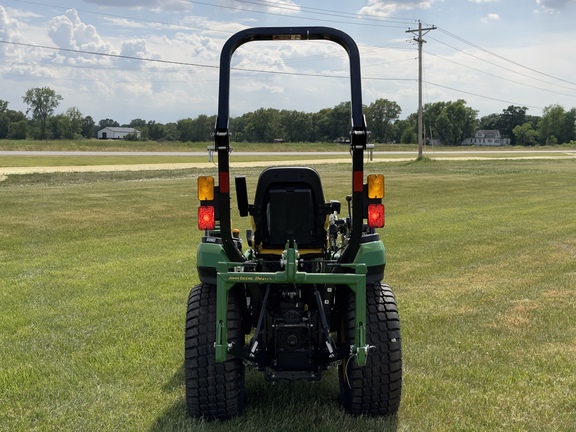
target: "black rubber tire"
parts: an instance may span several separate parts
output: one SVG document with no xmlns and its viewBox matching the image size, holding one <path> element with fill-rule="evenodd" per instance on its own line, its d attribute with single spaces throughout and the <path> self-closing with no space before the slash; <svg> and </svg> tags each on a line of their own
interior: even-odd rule
<svg viewBox="0 0 576 432">
<path fill-rule="evenodd" d="M 367 305 L 367 344 L 374 347 L 370 349 L 365 366 L 358 366 L 352 358 L 346 359 L 339 367 L 340 394 L 344 408 L 350 413 L 377 416 L 393 415 L 397 412 L 400 404 L 402 381 L 402 358 L 399 315 L 394 295 L 391 288 L 386 284 L 378 282 L 367 285 L 366 299 Z M 354 340 L 355 328 L 355 295 L 349 291 L 344 313 L 343 328 L 339 339 L 347 344 L 352 344 Z"/>
<path fill-rule="evenodd" d="M 243 411 L 245 395 L 245 369 L 242 360 L 237 358 L 230 358 L 219 364 L 215 360 L 216 306 L 216 285 L 201 284 L 192 289 L 189 296 L 186 319 L 185 346 L 185 358 L 184 363 L 185 373 L 186 403 L 189 414 L 194 417 L 210 420 L 219 419 L 229 419 L 239 415 Z M 244 337 L 242 329 L 242 314 L 244 299 L 236 289 L 232 289 L 229 294 L 228 309 L 228 342 L 244 343 Z"/>
</svg>

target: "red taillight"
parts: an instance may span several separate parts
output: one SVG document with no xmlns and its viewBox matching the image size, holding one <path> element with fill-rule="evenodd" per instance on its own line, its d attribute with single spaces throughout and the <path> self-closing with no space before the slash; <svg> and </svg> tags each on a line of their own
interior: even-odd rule
<svg viewBox="0 0 576 432">
<path fill-rule="evenodd" d="M 367 219 L 369 228 L 380 228 L 384 226 L 385 220 L 385 213 L 383 204 L 369 204 L 368 209 L 368 215 Z"/>
<path fill-rule="evenodd" d="M 198 228 L 201 230 L 210 230 L 215 228 L 215 214 L 213 206 L 200 206 L 198 209 Z"/>
</svg>

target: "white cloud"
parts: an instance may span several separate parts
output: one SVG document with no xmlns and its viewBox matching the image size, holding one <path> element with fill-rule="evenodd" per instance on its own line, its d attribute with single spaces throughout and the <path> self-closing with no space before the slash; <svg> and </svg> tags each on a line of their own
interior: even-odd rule
<svg viewBox="0 0 576 432">
<path fill-rule="evenodd" d="M 271 13 L 287 15 L 300 13 L 301 9 L 300 6 L 295 3 L 291 0 L 278 0 L 268 1 L 264 0 L 257 4 L 256 3 L 244 2 L 240 3 L 234 0 L 221 0 L 220 2 L 222 6 L 230 11 L 236 12 L 247 11 L 259 11 L 265 13 Z"/>
<path fill-rule="evenodd" d="M 357 13 L 367 15 L 385 17 L 390 16 L 397 12 L 406 11 L 417 9 L 429 9 L 436 3 L 444 0 L 406 0 L 393 2 L 389 2 L 382 0 L 369 0 L 368 5 L 360 9 Z"/>
<path fill-rule="evenodd" d="M 219 45 L 211 38 L 192 33 L 177 33 L 173 39 L 171 39 L 169 43 L 179 47 L 180 52 L 184 51 L 189 56 L 197 62 L 199 60 L 203 60 L 214 61 L 218 59 L 219 55 Z"/>
<path fill-rule="evenodd" d="M 0 5 L 0 39 L 7 41 L 17 41 L 20 37 L 19 35 L 18 22 L 16 19 L 10 17 L 5 9 Z"/>
<path fill-rule="evenodd" d="M 205 35 L 213 35 L 220 38 L 229 36 L 248 27 L 240 22 L 227 22 L 211 20 L 203 16 L 194 16 L 190 15 L 182 18 L 180 22 L 181 26 L 199 30 Z"/>
<path fill-rule="evenodd" d="M 102 6 L 124 8 L 145 9 L 149 9 L 159 11 L 178 12 L 190 10 L 192 6 L 191 2 L 184 0 L 85 0 L 86 2 Z"/>
<path fill-rule="evenodd" d="M 131 39 L 123 42 L 121 47 L 120 54 L 121 56 L 130 57 L 136 59 L 144 59 L 159 58 L 159 56 L 153 56 L 149 50 L 147 46 L 146 41 L 142 39 Z M 141 62 L 135 59 L 136 64 L 141 64 Z M 128 61 L 133 62 L 129 58 Z"/>
<path fill-rule="evenodd" d="M 44 56 L 43 50 L 32 47 L 27 47 L 3 42 L 0 46 L 0 72 L 5 73 L 12 73 L 16 76 L 22 75 L 23 71 L 29 71 L 32 66 L 30 59 L 37 61 Z M 0 5 L 0 39 L 8 42 L 23 43 L 27 43 L 28 39 L 21 33 L 22 22 L 15 18 L 19 14 L 11 9 L 6 9 Z M 13 89 L 7 84 L 2 90 L 7 92 Z"/>
<path fill-rule="evenodd" d="M 537 13 L 541 11 L 548 13 L 558 13 L 558 11 L 567 8 L 567 7 L 576 5 L 576 0 L 535 0 L 538 7 L 534 12 Z"/>
<path fill-rule="evenodd" d="M 496 13 L 490 13 L 485 17 L 481 18 L 481 22 L 484 23 L 494 22 L 497 21 L 501 21 L 501 17 Z"/>
<path fill-rule="evenodd" d="M 112 53 L 113 50 L 111 45 L 103 41 L 94 26 L 83 23 L 75 9 L 70 9 L 63 15 L 54 17 L 49 23 L 48 34 L 57 47 L 69 49 L 105 53 Z"/>
</svg>

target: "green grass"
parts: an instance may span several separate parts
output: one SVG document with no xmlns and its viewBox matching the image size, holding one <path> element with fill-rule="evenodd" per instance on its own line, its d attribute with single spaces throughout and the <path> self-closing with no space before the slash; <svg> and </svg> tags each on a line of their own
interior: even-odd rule
<svg viewBox="0 0 576 432">
<path fill-rule="evenodd" d="M 206 156 L 142 156 L 138 155 L 132 156 L 59 156 L 5 156 L 0 163 L 0 167 L 26 167 L 49 166 L 53 167 L 66 166 L 91 166 L 114 165 L 167 164 L 184 164 L 207 163 L 208 159 L 206 152 Z M 301 160 L 309 160 L 314 158 L 309 155 L 286 155 L 269 153 L 258 157 L 258 161 Z M 254 160 L 254 156 L 243 155 L 238 152 L 234 152 L 234 162 L 250 162 Z M 340 159 L 349 160 L 347 153 L 343 152 L 342 154 L 336 155 L 330 154 L 321 157 L 324 159 Z"/>
<path fill-rule="evenodd" d="M 336 430 L 411 431 L 495 430 L 508 431 L 572 431 L 576 422 L 576 328 L 574 324 L 576 273 L 576 162 L 572 160 L 526 160 L 518 161 L 430 161 L 368 165 L 366 171 L 386 173 L 386 227 L 382 231 L 388 254 L 387 281 L 395 288 L 401 316 L 404 357 L 404 388 L 400 412 L 394 420 L 346 416 L 337 402 L 338 382 L 334 369 L 327 372 L 321 382 L 267 384 L 255 370 L 247 373 L 248 404 L 243 417 L 227 422 L 206 423 L 189 418 L 185 412 L 182 363 L 184 318 L 188 289 L 197 283 L 195 252 L 200 235 L 196 228 L 195 176 L 211 171 L 192 170 L 110 173 L 15 175 L 0 183 L 0 305 L 0 430 L 21 431 L 83 430 L 176 431 L 332 431 Z M 320 166 L 326 198 L 344 200 L 351 174 L 340 165 Z M 253 194 L 257 169 L 236 168 L 235 173 L 249 176 L 249 194 Z M 234 218 L 241 229 L 247 228 L 247 221 Z"/>
<path fill-rule="evenodd" d="M 0 140 L 0 150 L 5 151 L 43 151 L 164 151 L 205 151 L 208 146 L 212 146 L 213 142 L 188 142 L 170 141 L 166 142 L 146 141 L 103 140 L 91 139 L 69 140 L 5 140 Z M 231 146 L 238 151 L 261 151 L 265 149 L 273 149 L 278 152 L 295 151 L 347 151 L 349 146 L 335 143 L 298 143 L 264 144 L 260 143 L 232 142 Z M 383 151 L 387 147 L 396 150 L 414 150 L 418 146 L 410 145 L 378 145 Z"/>
<path fill-rule="evenodd" d="M 103 140 L 93 139 L 63 140 L 15 140 L 1 139 L 0 144 L 0 151 L 119 151 L 205 151 L 207 147 L 214 144 L 210 142 L 189 142 L 169 141 L 165 142 L 147 141 Z M 236 151 L 269 151 L 273 149 L 276 152 L 299 151 L 348 151 L 348 145 L 333 143 L 280 143 L 282 144 L 235 142 L 230 143 Z M 428 153 L 472 149 L 476 151 L 515 150 L 575 150 L 576 144 L 565 144 L 556 146 L 514 147 L 502 147 L 478 146 L 466 147 L 458 146 L 454 147 L 446 146 L 424 146 L 424 151 Z M 382 144 L 376 143 L 375 151 L 408 151 L 415 152 L 419 149 L 417 144 Z"/>
</svg>

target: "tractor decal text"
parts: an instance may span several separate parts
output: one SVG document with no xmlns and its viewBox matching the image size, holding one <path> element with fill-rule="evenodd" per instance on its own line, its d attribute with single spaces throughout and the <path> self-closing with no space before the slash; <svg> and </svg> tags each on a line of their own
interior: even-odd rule
<svg viewBox="0 0 576 432">
<path fill-rule="evenodd" d="M 229 276 L 228 279 L 229 281 L 250 282 L 268 282 L 273 281 L 273 277 L 255 276 Z"/>
</svg>

